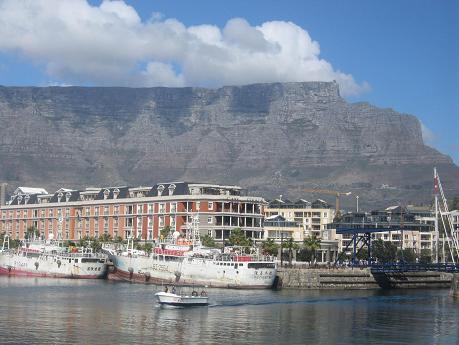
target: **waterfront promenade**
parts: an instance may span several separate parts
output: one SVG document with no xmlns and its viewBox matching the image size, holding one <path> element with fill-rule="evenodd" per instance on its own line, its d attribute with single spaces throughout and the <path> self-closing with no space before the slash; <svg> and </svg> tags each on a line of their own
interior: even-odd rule
<svg viewBox="0 0 459 345">
<path fill-rule="evenodd" d="M 278 288 L 311 289 L 370 289 L 393 288 L 408 288 L 412 289 L 427 288 L 450 288 L 452 279 L 452 273 L 430 271 L 424 272 L 400 272 L 378 273 L 372 272 L 370 267 L 340 268 L 297 268 L 279 267 L 278 272 L 279 280 L 279 284 Z"/>
</svg>

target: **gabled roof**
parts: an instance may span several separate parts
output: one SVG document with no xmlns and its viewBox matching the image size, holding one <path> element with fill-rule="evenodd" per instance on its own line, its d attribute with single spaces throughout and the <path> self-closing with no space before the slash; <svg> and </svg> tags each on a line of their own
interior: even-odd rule
<svg viewBox="0 0 459 345">
<path fill-rule="evenodd" d="M 116 199 L 127 198 L 129 197 L 129 187 L 125 186 L 120 186 L 118 187 L 111 187 L 101 188 L 95 198 L 96 200 L 113 199 L 114 199 L 114 192 L 117 192 L 118 194 Z M 108 191 L 107 197 L 105 198 L 106 191 Z"/>
<path fill-rule="evenodd" d="M 189 187 L 189 183 L 185 182 L 171 182 L 167 183 L 159 183 L 154 185 L 148 193 L 147 197 L 153 197 L 161 195 L 163 196 L 174 195 L 189 195 L 190 193 Z M 159 192 L 162 188 L 162 192 L 160 195 Z M 171 190 L 171 194 L 169 194 L 170 192 Z"/>
</svg>

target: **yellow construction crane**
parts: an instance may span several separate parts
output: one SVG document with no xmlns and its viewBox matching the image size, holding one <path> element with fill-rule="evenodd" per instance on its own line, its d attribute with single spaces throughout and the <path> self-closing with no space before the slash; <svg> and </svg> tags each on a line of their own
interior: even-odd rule
<svg viewBox="0 0 459 345">
<path fill-rule="evenodd" d="M 340 214 L 340 196 L 342 195 L 347 196 L 353 193 L 351 192 L 340 192 L 331 190 L 317 189 L 303 189 L 304 192 L 321 194 L 334 195 L 336 199 L 335 200 L 335 217 L 338 217 Z"/>
</svg>

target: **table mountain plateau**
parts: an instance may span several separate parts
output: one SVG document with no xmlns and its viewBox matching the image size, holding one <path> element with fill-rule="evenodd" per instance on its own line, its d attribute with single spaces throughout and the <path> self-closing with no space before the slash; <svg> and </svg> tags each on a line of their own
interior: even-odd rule
<svg viewBox="0 0 459 345">
<path fill-rule="evenodd" d="M 459 169 L 450 158 L 423 144 L 420 124 L 416 117 L 362 103 L 349 103 L 340 97 L 338 86 L 335 82 L 306 82 L 301 83 L 280 83 L 222 87 L 218 89 L 188 88 L 44 87 L 0 87 L 0 180 L 8 183 L 10 192 L 19 185 L 45 187 L 51 192 L 61 187 L 82 188 L 89 186 L 129 185 L 133 186 L 180 180 L 242 185 L 253 194 L 270 198 L 282 194 L 286 197 L 311 199 L 319 197 L 332 201 L 331 197 L 302 193 L 303 188 L 322 188 L 352 192 L 360 197 L 360 202 L 368 207 L 383 206 L 396 203 L 431 202 L 433 166 L 437 167 L 448 195 L 459 194 Z M 342 198 L 344 205 L 354 205 L 355 197 Z"/>
</svg>

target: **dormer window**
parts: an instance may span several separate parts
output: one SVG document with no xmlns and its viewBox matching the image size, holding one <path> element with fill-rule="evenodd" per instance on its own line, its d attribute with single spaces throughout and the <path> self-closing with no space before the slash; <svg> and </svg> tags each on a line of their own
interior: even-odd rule
<svg viewBox="0 0 459 345">
<path fill-rule="evenodd" d="M 70 199 L 72 194 L 70 193 L 72 192 L 68 192 L 65 194 L 66 200 L 67 203 Z"/>
<path fill-rule="evenodd" d="M 25 195 L 24 199 L 25 203 L 26 204 L 27 204 L 30 198 L 30 195 Z"/>
<path fill-rule="evenodd" d="M 58 202 L 61 202 L 62 196 L 63 198 L 63 194 L 61 191 L 58 195 Z"/>
<path fill-rule="evenodd" d="M 21 203 L 23 198 L 22 195 L 20 195 L 17 197 L 18 203 L 19 205 Z"/>
<path fill-rule="evenodd" d="M 174 184 L 170 184 L 168 188 L 169 194 L 169 195 L 173 195 L 175 188 L 176 190 L 176 185 Z"/>
<path fill-rule="evenodd" d="M 110 193 L 109 189 L 105 189 L 103 193 L 104 195 L 104 200 L 108 198 Z"/>
<path fill-rule="evenodd" d="M 113 198 L 116 199 L 118 198 L 120 192 L 118 188 L 116 188 L 115 190 L 114 188 L 113 194 Z"/>
<path fill-rule="evenodd" d="M 163 185 L 159 185 L 157 188 L 158 192 L 158 196 L 162 196 L 162 194 L 165 188 Z"/>
</svg>

